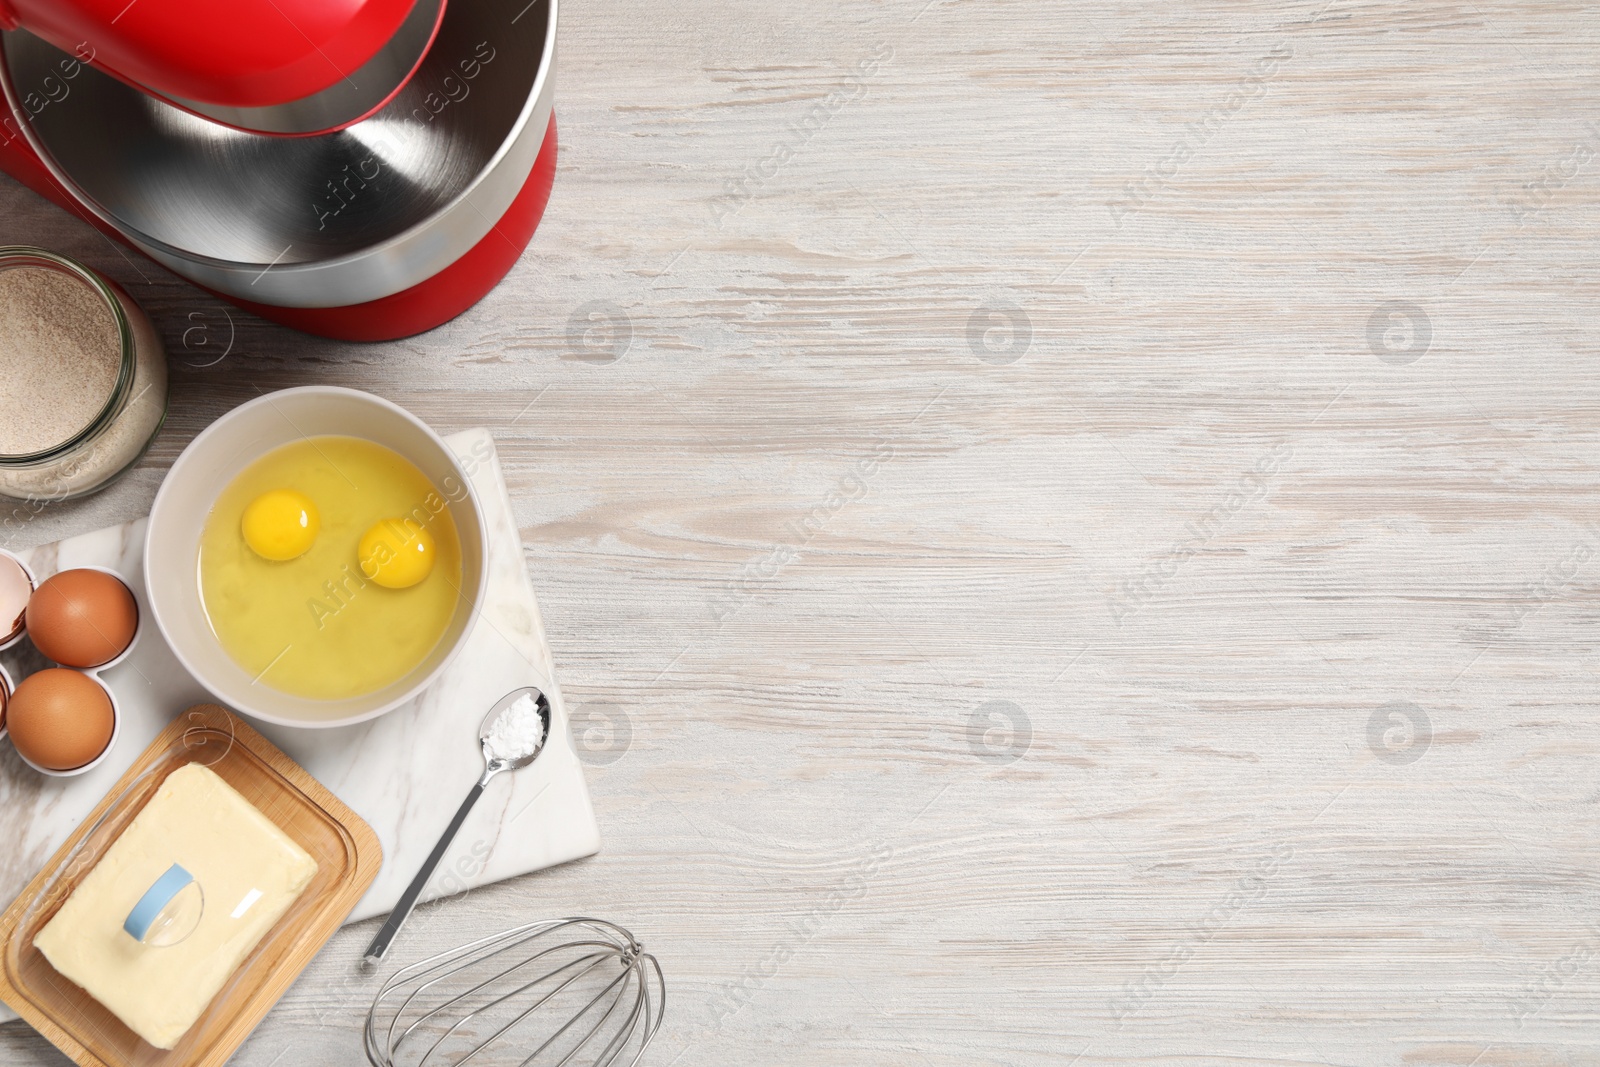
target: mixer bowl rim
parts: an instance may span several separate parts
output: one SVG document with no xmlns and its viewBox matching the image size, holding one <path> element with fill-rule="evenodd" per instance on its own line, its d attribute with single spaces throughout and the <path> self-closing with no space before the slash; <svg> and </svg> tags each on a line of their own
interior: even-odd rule
<svg viewBox="0 0 1600 1067">
<path fill-rule="evenodd" d="M 258 277 L 270 273 L 284 279 L 302 275 L 312 280 L 325 272 L 354 267 L 421 238 L 444 219 L 465 209 L 480 217 L 484 214 L 469 200 L 489 182 L 528 131 L 533 119 L 550 110 L 547 97 L 554 66 L 559 0 L 542 0 L 548 8 L 538 67 L 515 122 L 511 123 L 492 155 L 480 167 L 467 184 L 423 218 L 396 234 L 337 256 L 291 264 L 266 263 L 224 259 L 177 248 L 122 221 L 87 194 L 58 164 L 28 120 L 18 94 L 2 40 L 18 30 L 0 35 L 0 91 L 11 117 L 44 167 L 84 209 L 167 265 L 182 264 L 205 268 L 224 276 Z M 500 212 L 488 219 L 483 233 L 454 251 L 449 259 L 415 280 L 421 281 L 451 263 L 495 228 Z M 187 114 L 184 109 L 159 97 L 151 97 L 156 104 Z M 511 187 L 507 203 L 526 178 L 525 173 Z M 199 283 L 218 287 L 219 278 L 201 279 Z M 249 134 L 278 141 L 285 139 L 273 134 Z M 541 144 L 547 132 L 543 124 L 536 132 Z M 394 104 L 392 100 L 370 118 L 374 118 Z M 317 304 L 297 304 L 285 306 L 325 306 Z M 541 0 L 531 0 L 525 11 Z"/>
</svg>

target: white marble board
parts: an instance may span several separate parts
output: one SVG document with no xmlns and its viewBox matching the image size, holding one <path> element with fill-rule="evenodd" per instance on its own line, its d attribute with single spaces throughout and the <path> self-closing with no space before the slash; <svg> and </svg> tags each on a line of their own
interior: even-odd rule
<svg viewBox="0 0 1600 1067">
<path fill-rule="evenodd" d="M 445 438 L 471 472 L 489 530 L 489 576 L 485 601 L 463 650 L 436 683 L 414 701 L 373 721 L 344 729 L 304 730 L 251 723 L 361 815 L 379 835 L 385 853 L 381 873 L 347 921 L 386 914 L 414 875 L 483 769 L 476 731 L 485 712 L 506 692 L 532 683 L 550 697 L 553 718 L 550 741 L 533 766 L 495 778 L 462 829 L 424 897 L 425 901 L 593 854 L 599 850 L 598 828 L 571 733 L 500 467 L 488 431 L 477 428 Z M 18 552 L 41 580 L 58 570 L 93 564 L 124 574 L 138 596 L 145 623 L 133 654 L 102 676 L 118 695 L 125 716 L 115 749 L 103 764 L 78 778 L 48 778 L 29 769 L 5 741 L 0 747 L 0 901 L 10 901 L 169 721 L 192 704 L 215 700 L 181 666 L 148 617 L 142 567 L 146 521 L 141 520 Z M 43 665 L 27 643 L 0 656 L 18 681 L 28 670 Z M 0 1020 L 15 1018 L 0 1005 Z"/>
</svg>

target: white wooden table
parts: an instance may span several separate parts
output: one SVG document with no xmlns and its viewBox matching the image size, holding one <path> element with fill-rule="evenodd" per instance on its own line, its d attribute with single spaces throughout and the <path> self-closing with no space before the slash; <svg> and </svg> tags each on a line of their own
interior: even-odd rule
<svg viewBox="0 0 1600 1067">
<path fill-rule="evenodd" d="M 483 423 L 495 429 L 568 701 L 582 718 L 605 849 L 599 858 L 475 893 L 420 914 L 407 940 L 415 956 L 536 916 L 593 913 L 630 925 L 658 952 L 670 978 L 669 1022 L 647 1063 L 707 1065 L 1310 1064 L 1491 1066 L 1600 1063 L 1600 662 L 1595 655 L 1600 608 L 1600 16 L 1591 4 L 1503 0 L 1166 4 L 844 2 L 629 4 L 595 0 L 564 6 L 559 77 L 561 167 L 545 224 L 509 280 L 472 313 L 424 337 L 371 347 L 321 342 L 233 313 L 214 300 L 109 243 L 14 183 L 0 180 L 0 241 L 46 244 L 110 272 L 148 306 L 172 348 L 172 415 L 141 469 L 101 496 L 0 530 L 12 544 L 30 544 L 142 514 L 172 458 L 206 423 L 259 391 L 316 382 L 371 388 L 449 431 Z M 356 1063 L 368 988 L 348 973 L 370 927 L 342 934 L 239 1054 L 247 1066 Z M 42 1040 L 18 1025 L 0 1028 L 0 1064 L 59 1062 Z"/>
</svg>

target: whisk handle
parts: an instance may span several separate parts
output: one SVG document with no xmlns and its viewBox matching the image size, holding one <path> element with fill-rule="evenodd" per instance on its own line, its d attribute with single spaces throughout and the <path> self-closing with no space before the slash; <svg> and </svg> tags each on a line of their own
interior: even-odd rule
<svg viewBox="0 0 1600 1067">
<path fill-rule="evenodd" d="M 366 951 L 365 964 L 373 966 L 384 958 L 393 939 L 408 919 L 425 887 L 475 804 L 482 795 L 489 776 L 485 775 L 470 791 L 447 828 L 413 880 L 399 900 Z"/>
</svg>

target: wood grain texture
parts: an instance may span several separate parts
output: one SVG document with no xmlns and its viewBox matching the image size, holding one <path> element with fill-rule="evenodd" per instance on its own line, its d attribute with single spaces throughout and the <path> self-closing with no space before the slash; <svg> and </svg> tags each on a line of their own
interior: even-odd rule
<svg viewBox="0 0 1600 1067">
<path fill-rule="evenodd" d="M 508 281 L 466 317 L 418 339 L 370 347 L 319 342 L 234 314 L 232 350 L 219 303 L 108 243 L 14 184 L 0 182 L 0 238 L 50 245 L 111 272 L 148 306 L 173 350 L 172 417 L 142 468 L 105 494 L 7 531 L 29 544 L 140 515 L 177 451 L 206 423 L 258 391 L 317 381 L 372 388 L 448 431 L 483 423 L 495 431 L 564 688 L 584 730 L 605 850 L 595 859 L 490 888 L 418 913 L 395 964 L 535 916 L 599 914 L 636 930 L 667 968 L 670 1013 L 650 1064 L 1475 1065 L 1600 1064 L 1600 729 L 1594 635 L 1600 609 L 1600 379 L 1592 324 L 1600 285 L 1600 24 L 1593 6 L 1556 0 L 1142 4 L 695 0 L 665 7 L 594 0 L 562 9 L 559 173 L 544 225 Z M 339 935 L 236 1058 L 249 1067 L 359 1062 L 359 1022 L 376 984 L 352 972 L 369 928 Z M 0 1030 L 0 1063 L 50 1062 L 44 1043 L 17 1026 Z"/>
</svg>

